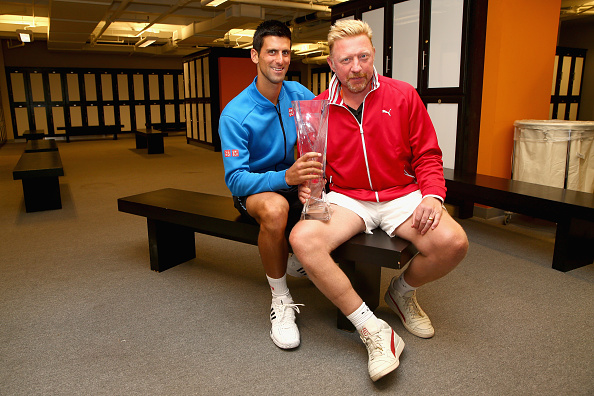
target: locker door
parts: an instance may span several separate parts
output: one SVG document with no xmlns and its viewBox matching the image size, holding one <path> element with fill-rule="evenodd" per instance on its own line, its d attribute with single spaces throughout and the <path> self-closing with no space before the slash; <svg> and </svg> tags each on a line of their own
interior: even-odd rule
<svg viewBox="0 0 594 396">
<path fill-rule="evenodd" d="M 431 17 L 430 27 L 427 86 L 429 89 L 434 88 L 457 88 L 461 86 L 462 29 L 463 25 L 464 0 L 433 0 L 431 3 Z"/>
<path fill-rule="evenodd" d="M 393 9 L 393 22 L 392 55 L 391 53 L 392 64 L 391 77 L 395 79 L 407 82 L 417 89 L 418 85 L 419 42 L 420 16 L 420 0 L 410 0 L 394 4 Z"/>
<path fill-rule="evenodd" d="M 112 78 L 111 74 L 110 74 L 105 73 L 101 74 L 101 84 L 102 100 L 107 101 L 111 101 L 114 99 L 113 90 Z"/>
<path fill-rule="evenodd" d="M 458 115 L 459 107 L 458 103 L 429 103 L 427 106 L 427 110 L 435 128 L 438 139 L 439 145 L 442 151 L 443 157 L 443 166 L 446 168 L 455 169 L 456 140 L 456 136 L 458 120 Z"/>
<path fill-rule="evenodd" d="M 383 51 L 384 43 L 384 6 L 379 8 L 368 11 L 362 13 L 362 20 L 367 23 L 368 23 L 372 30 L 373 34 L 373 39 L 375 51 L 374 65 L 379 75 L 384 75 L 384 69 L 383 65 L 384 55 Z"/>
</svg>

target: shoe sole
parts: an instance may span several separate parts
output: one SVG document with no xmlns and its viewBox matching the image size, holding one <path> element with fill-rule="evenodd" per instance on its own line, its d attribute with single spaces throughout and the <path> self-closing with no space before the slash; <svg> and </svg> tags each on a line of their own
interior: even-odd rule
<svg viewBox="0 0 594 396">
<path fill-rule="evenodd" d="M 399 358 L 405 346 L 403 339 L 397 335 L 398 339 L 398 343 L 395 348 L 395 352 L 396 360 L 393 364 L 371 377 L 372 381 L 376 381 L 380 379 L 394 370 L 399 367 Z"/>
<path fill-rule="evenodd" d="M 270 336 L 272 340 L 276 346 L 282 349 L 292 349 L 296 348 L 300 345 L 300 341 L 298 340 L 295 345 L 291 344 L 283 344 L 277 341 L 273 336 L 271 330 L 270 335 Z"/>
<path fill-rule="evenodd" d="M 410 328 L 405 321 L 402 313 L 394 301 L 389 292 L 388 289 L 385 294 L 384 299 L 387 304 L 397 315 L 400 319 L 404 327 L 412 334 L 418 337 L 426 339 L 431 338 L 435 335 L 433 331 L 431 334 L 421 333 Z"/>
</svg>

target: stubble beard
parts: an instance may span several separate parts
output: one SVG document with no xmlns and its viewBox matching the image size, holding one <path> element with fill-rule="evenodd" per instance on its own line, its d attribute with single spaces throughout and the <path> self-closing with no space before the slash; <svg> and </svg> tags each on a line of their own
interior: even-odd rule
<svg viewBox="0 0 594 396">
<path fill-rule="evenodd" d="M 367 77 L 367 74 L 356 74 L 358 75 L 349 76 L 351 77 L 347 78 L 346 85 L 348 90 L 353 93 L 359 93 L 365 90 L 367 87 L 370 81 Z M 363 83 L 356 84 L 352 84 L 350 80 L 352 79 L 350 78 L 361 78 L 361 77 L 366 79 Z"/>
</svg>

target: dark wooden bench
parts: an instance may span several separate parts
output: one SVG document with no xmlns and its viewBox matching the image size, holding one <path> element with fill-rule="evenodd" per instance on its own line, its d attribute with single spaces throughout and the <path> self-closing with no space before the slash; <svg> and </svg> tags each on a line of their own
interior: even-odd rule
<svg viewBox="0 0 594 396">
<path fill-rule="evenodd" d="M 446 202 L 458 206 L 460 219 L 472 217 L 475 202 L 481 204 L 557 223 L 552 268 L 565 272 L 592 263 L 594 259 L 594 194 L 484 175 L 472 175 L 456 174 L 452 169 L 444 169 L 447 191 Z"/>
<path fill-rule="evenodd" d="M 43 140 L 31 140 L 27 141 L 24 152 L 28 153 L 30 152 L 53 151 L 57 151 L 58 149 L 57 142 L 53 139 Z"/>
<path fill-rule="evenodd" d="M 39 140 L 44 139 L 45 135 L 45 131 L 41 129 L 36 129 L 38 130 L 26 130 L 24 131 L 22 136 L 26 138 L 27 141 L 34 140 Z"/>
<path fill-rule="evenodd" d="M 144 129 L 139 129 L 135 131 L 136 149 L 147 149 L 148 154 L 159 154 L 164 153 L 164 137 L 167 133 L 155 129 L 149 128 Z"/>
<path fill-rule="evenodd" d="M 70 136 L 79 136 L 102 135 L 109 135 L 113 134 L 113 139 L 117 141 L 117 135 L 121 133 L 121 129 L 124 125 L 107 125 L 103 126 L 67 126 L 59 127 L 56 129 L 65 131 L 66 141 L 70 143 Z"/>
<path fill-rule="evenodd" d="M 234 207 L 232 198 L 170 188 L 130 196 L 118 199 L 118 210 L 147 218 L 148 237 L 151 269 L 160 272 L 192 259 L 196 257 L 195 232 L 254 245 L 257 245 L 259 226 L 242 220 Z M 381 274 L 381 267 L 400 269 L 417 253 L 415 247 L 407 241 L 397 238 L 391 238 L 382 231 L 378 230 L 372 235 L 361 233 L 344 243 L 332 254 L 351 281 L 355 289 L 371 309 L 379 307 Z M 352 330 L 352 324 L 338 311 L 337 325 L 339 329 Z"/>
<path fill-rule="evenodd" d="M 152 129 L 155 129 L 163 132 L 172 131 L 185 131 L 186 127 L 186 123 L 178 123 L 172 122 L 174 123 L 152 123 L 151 125 Z"/>
<path fill-rule="evenodd" d="M 31 212 L 55 209 L 61 209 L 62 207 L 59 183 L 59 177 L 64 175 L 62 164 L 59 151 L 42 151 L 40 152 L 23 153 L 13 171 L 13 179 L 22 181 L 26 212 Z"/>
</svg>

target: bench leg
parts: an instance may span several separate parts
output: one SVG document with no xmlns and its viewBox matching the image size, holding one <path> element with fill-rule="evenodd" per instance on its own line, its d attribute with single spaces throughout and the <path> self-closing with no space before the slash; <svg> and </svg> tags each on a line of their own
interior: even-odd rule
<svg viewBox="0 0 594 396">
<path fill-rule="evenodd" d="M 136 134 L 135 137 L 136 149 L 143 149 L 147 148 L 147 140 L 145 136 L 138 134 Z"/>
<path fill-rule="evenodd" d="M 151 269 L 158 272 L 161 272 L 192 259 L 196 257 L 195 242 L 195 232 L 190 228 L 161 221 L 150 219 L 147 219 Z"/>
<path fill-rule="evenodd" d="M 340 267 L 348 277 L 355 290 L 371 310 L 375 310 L 379 306 L 380 296 L 381 272 L 381 267 L 377 265 L 344 260 L 339 260 Z M 337 309 L 337 325 L 338 329 L 352 332 L 355 330 L 352 324 L 341 311 Z"/>
<path fill-rule="evenodd" d="M 446 203 L 456 206 L 458 210 L 457 215 L 458 219 L 465 219 L 473 217 L 474 209 L 474 202 L 464 200 L 460 200 L 456 199 L 454 200 L 449 197 L 446 199 Z"/>
<path fill-rule="evenodd" d="M 565 272 L 587 265 L 592 264 L 594 260 L 594 249 L 591 247 L 594 242 L 594 223 L 583 219 L 570 218 L 567 221 L 558 223 L 556 232 L 555 243 L 552 267 L 557 270 Z"/>
<path fill-rule="evenodd" d="M 471 202 L 465 201 L 459 205 L 459 218 L 462 219 L 472 218 L 473 217 L 474 207 L 474 202 Z"/>
<path fill-rule="evenodd" d="M 157 154 L 164 153 L 164 142 L 163 135 L 152 135 L 147 137 L 148 154 Z"/>
<path fill-rule="evenodd" d="M 29 178 L 22 179 L 23 192 L 24 196 L 26 212 L 33 212 L 47 210 L 61 209 L 62 207 L 61 197 L 58 176 L 49 177 Z"/>
</svg>

